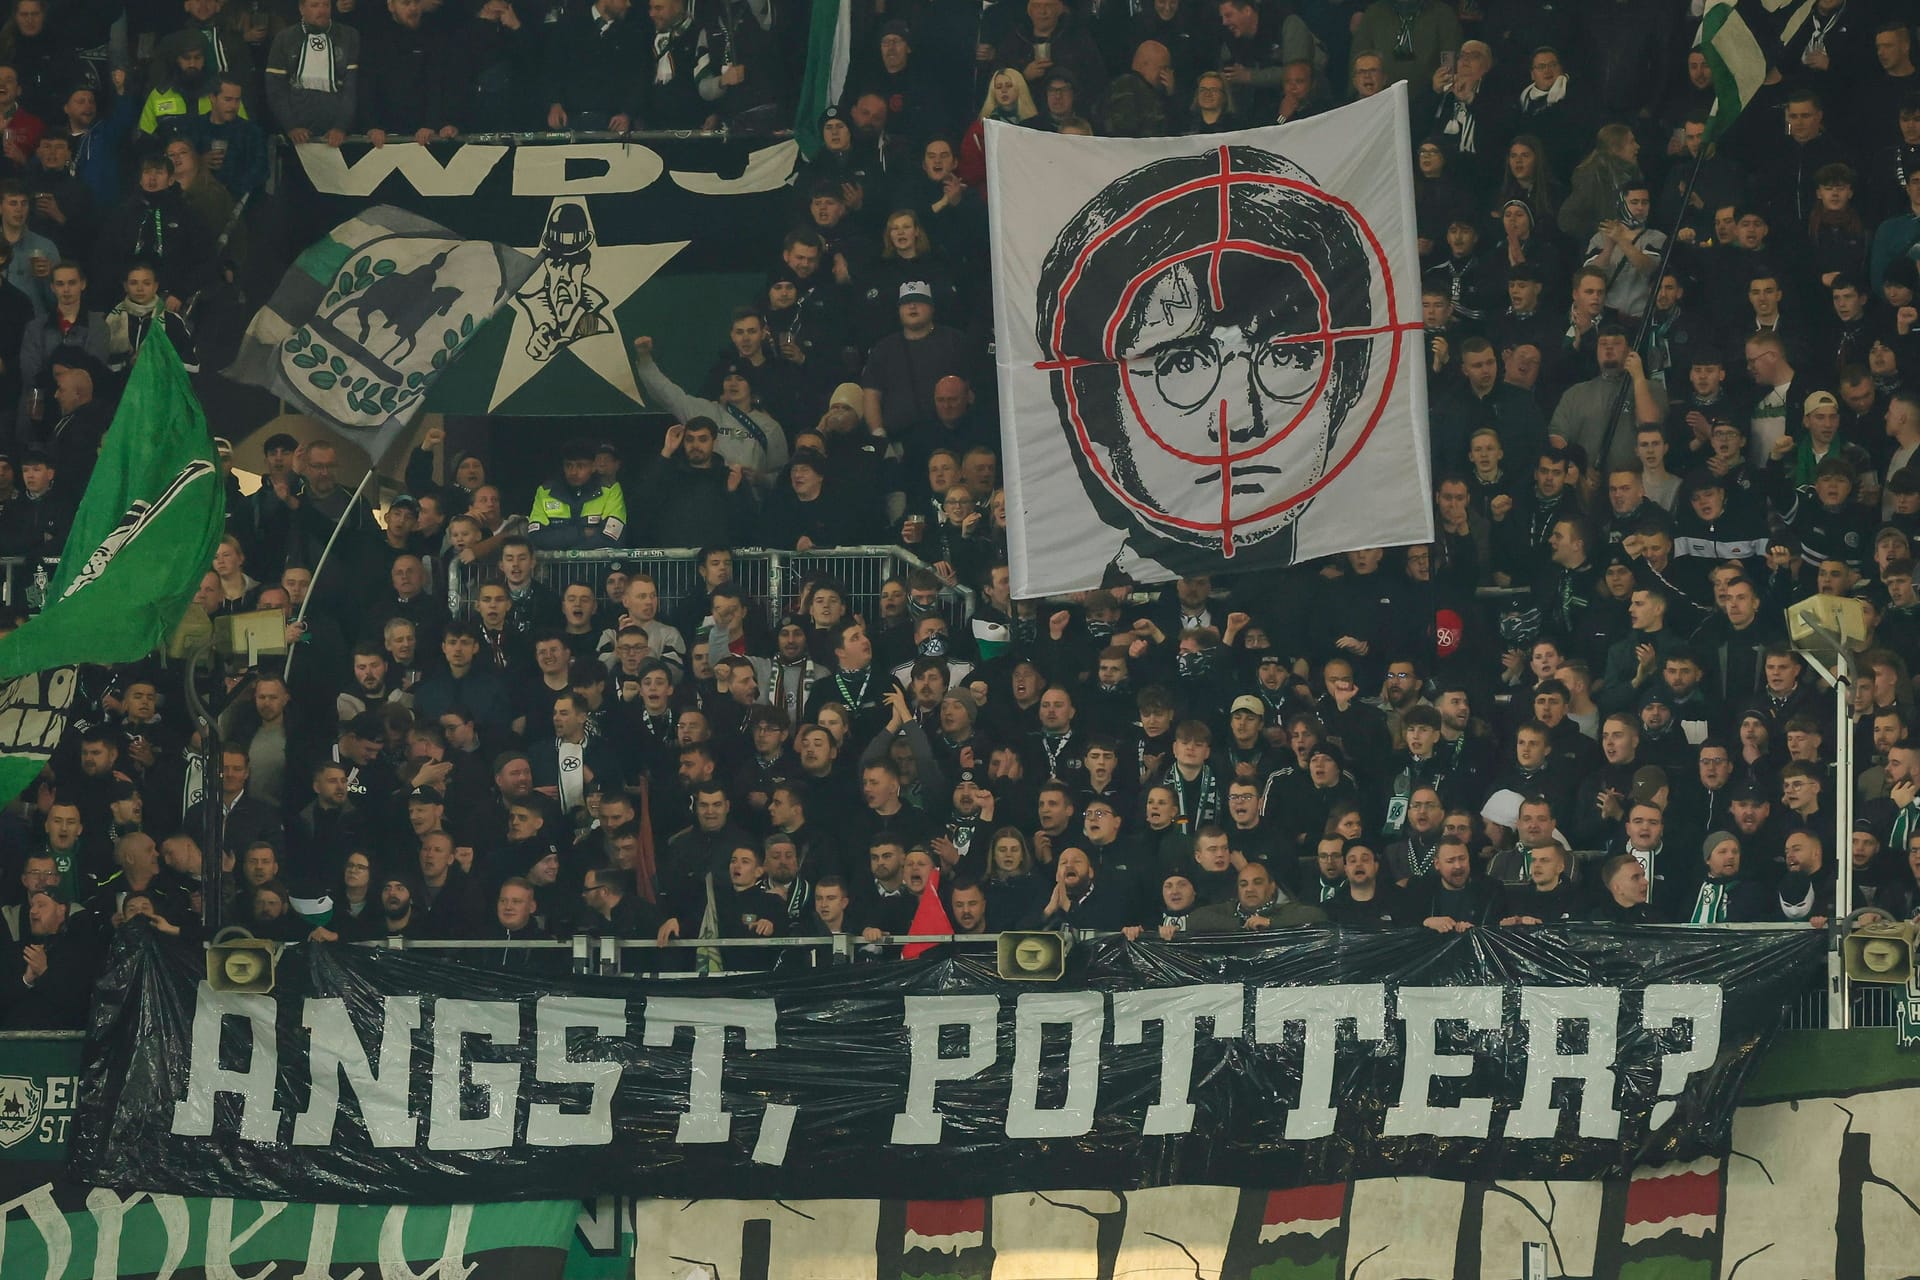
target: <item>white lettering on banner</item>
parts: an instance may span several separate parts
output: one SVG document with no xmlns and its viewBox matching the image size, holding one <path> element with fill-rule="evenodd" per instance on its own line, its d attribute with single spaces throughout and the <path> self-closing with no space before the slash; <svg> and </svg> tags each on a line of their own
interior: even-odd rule
<svg viewBox="0 0 1920 1280">
<path fill-rule="evenodd" d="M 405 1229 L 408 1206 L 397 1205 L 387 1213 L 382 1222 L 378 1246 L 382 1280 L 427 1280 L 430 1276 L 443 1280 L 464 1280 L 480 1267 L 478 1263 L 466 1264 L 465 1257 L 473 1206 L 462 1204 L 447 1208 L 447 1226 L 440 1257 L 420 1272 L 414 1272 L 407 1260 Z"/>
<path fill-rule="evenodd" d="M 242 1278 L 235 1266 L 233 1256 L 236 1250 L 244 1248 L 253 1237 L 288 1208 L 287 1203 L 274 1201 L 251 1202 L 251 1207 L 258 1211 L 254 1220 L 236 1236 L 233 1229 L 235 1206 L 241 1202 L 225 1198 L 215 1198 L 208 1201 L 208 1213 L 205 1242 L 203 1246 L 206 1280 L 265 1280 L 265 1271 Z"/>
<path fill-rule="evenodd" d="M 1158 1101 L 1146 1108 L 1142 1131 L 1147 1136 L 1190 1132 L 1196 1119 L 1196 1107 L 1190 1100 L 1197 1022 L 1209 1018 L 1215 1039 L 1237 1039 L 1242 1035 L 1244 1016 L 1244 987 L 1238 984 L 1211 984 L 1193 987 L 1122 992 L 1112 994 L 1113 1039 L 1115 1044 L 1142 1044 L 1145 1023 L 1157 1020 L 1162 1026 L 1160 1091 Z"/>
<path fill-rule="evenodd" d="M 1521 992 L 1521 1022 L 1528 1027 L 1527 1068 L 1521 1103 L 1507 1118 L 1504 1133 L 1508 1138 L 1547 1139 L 1557 1135 L 1561 1109 L 1552 1103 L 1553 1086 L 1560 1080 L 1578 1080 L 1581 1087 L 1579 1137 L 1608 1140 L 1618 1136 L 1621 1118 L 1613 1103 L 1619 1003 L 1619 990 L 1605 987 L 1522 987 Z M 1563 1052 L 1558 1045 L 1561 1022 L 1585 1023 L 1587 1046 L 1583 1052 Z"/>
<path fill-rule="evenodd" d="M 1291 1141 L 1325 1138 L 1334 1132 L 1338 1110 L 1333 1095 L 1333 1075 L 1341 1022 L 1353 1022 L 1356 1040 L 1377 1043 L 1384 1038 L 1386 991 L 1381 984 L 1340 984 L 1325 986 L 1259 989 L 1256 995 L 1254 1033 L 1255 1043 L 1282 1043 L 1288 1023 L 1300 1023 L 1303 1029 L 1300 1097 L 1285 1119 L 1284 1137 Z"/>
<path fill-rule="evenodd" d="M 894 1117 L 890 1142 L 904 1146 L 939 1143 L 944 1120 L 934 1104 L 939 1082 L 969 1079 L 992 1065 L 997 1059 L 996 1025 L 1000 1001 L 994 996 L 906 996 L 903 1001 L 903 1021 L 909 1040 L 911 1060 L 905 1109 Z M 943 1058 L 940 1047 L 941 1032 L 949 1027 L 965 1028 L 968 1048 L 961 1057 Z"/>
<path fill-rule="evenodd" d="M 199 984 L 192 1031 L 187 1096 L 176 1105 L 171 1131 L 178 1136 L 209 1136 L 213 1133 L 216 1097 L 223 1093 L 238 1094 L 242 1103 L 239 1136 L 253 1142 L 271 1142 L 277 1137 L 280 1115 L 273 1104 L 278 1057 L 274 1001 L 267 995 L 216 991 L 204 981 Z M 249 1025 L 248 1064 L 245 1069 L 228 1069 L 220 1064 L 221 1033 L 226 1017 L 244 1018 Z"/>
<path fill-rule="evenodd" d="M 611 1254 L 618 1247 L 621 1227 L 631 1211 L 625 1197 L 601 1196 L 583 1203 L 575 1224 L 578 1243 L 590 1256 L 601 1257 Z"/>
<path fill-rule="evenodd" d="M 777 1165 L 783 1163 L 798 1109 L 788 1104 L 770 1103 L 765 1107 L 760 1132 L 749 1158 L 755 1163 Z"/>
<path fill-rule="evenodd" d="M 1104 1022 L 1105 996 L 1097 991 L 1023 993 L 1016 999 L 1013 1083 L 1004 1128 L 1010 1138 L 1045 1138 L 1078 1136 L 1091 1130 L 1097 1105 L 1100 1067 L 1099 1050 Z M 1038 1103 L 1043 1035 L 1046 1026 L 1064 1024 L 1070 1028 L 1065 1101 L 1059 1108 L 1040 1109 Z"/>
<path fill-rule="evenodd" d="M 512 1145 L 522 1070 L 522 1064 L 469 1062 L 466 1055 L 467 1036 L 478 1036 L 496 1045 L 512 1047 L 520 1042 L 520 1006 L 514 1002 L 438 999 L 434 1008 L 434 1062 L 431 1074 L 431 1119 L 428 1141 L 429 1150 L 460 1151 L 504 1148 Z M 469 1119 L 463 1113 L 469 1075 L 472 1089 L 484 1102 L 485 1114 Z"/>
<path fill-rule="evenodd" d="M 791 183 L 799 153 L 798 143 L 790 139 L 753 151 L 739 177 L 728 178 L 711 171 L 689 170 L 670 170 L 668 177 L 680 188 L 696 195 L 727 196 L 752 194 L 780 189 Z"/>
<path fill-rule="evenodd" d="M 420 997 L 391 996 L 384 999 L 376 1071 L 341 998 L 310 998 L 304 1003 L 303 1024 L 309 1031 L 311 1091 L 307 1108 L 296 1119 L 293 1134 L 294 1145 L 331 1145 L 339 1109 L 342 1077 L 357 1101 L 372 1145 L 377 1148 L 412 1147 L 417 1139 L 418 1119 L 408 1111 L 412 1037 L 421 1025 Z"/>
<path fill-rule="evenodd" d="M 94 1276 L 99 1280 L 119 1275 L 122 1270 L 119 1257 L 126 1213 L 144 1199 L 149 1199 L 162 1222 L 166 1248 L 156 1275 L 171 1276 L 186 1256 L 190 1227 L 187 1207 L 183 1197 L 164 1194 L 150 1195 L 136 1191 L 124 1199 L 108 1188 L 93 1188 L 88 1192 L 85 1203 L 95 1225 L 94 1254 Z"/>
<path fill-rule="evenodd" d="M 1503 993 L 1502 987 L 1454 988 L 1400 987 L 1397 993 L 1397 1015 L 1405 1029 L 1404 1077 L 1398 1102 L 1385 1113 L 1382 1136 L 1487 1137 L 1490 1128 L 1492 1102 L 1487 1098 L 1464 1098 L 1452 1106 L 1433 1106 L 1430 1087 L 1435 1079 L 1464 1078 L 1474 1070 L 1473 1054 L 1441 1054 L 1436 1044 L 1438 1021 L 1462 1021 L 1469 1030 L 1500 1031 Z"/>
<path fill-rule="evenodd" d="M 313 1205 L 310 1230 L 308 1234 L 306 1266 L 293 1280 L 362 1280 L 366 1273 L 363 1268 L 355 1267 L 343 1276 L 335 1276 L 331 1266 L 338 1230 L 339 1205 L 324 1203 Z"/>
<path fill-rule="evenodd" d="M 1273 1047 L 1284 1060 L 1298 1054 L 1299 1097 L 1276 1097 L 1287 1141 L 1317 1141 L 1334 1135 L 1343 1101 L 1336 1080 L 1341 1054 L 1382 1053 L 1389 1018 L 1402 1024 L 1401 1080 L 1380 1136 L 1488 1137 L 1494 1098 L 1433 1102 L 1435 1081 L 1461 1081 L 1475 1072 L 1475 1051 L 1440 1047 L 1440 1023 L 1516 1039 L 1524 1026 L 1525 1077 L 1501 1136 L 1521 1141 L 1556 1137 L 1576 1084 L 1581 1138 L 1610 1140 L 1621 1134 L 1620 990 L 1612 987 L 1400 987 L 1366 984 L 1254 988 L 1249 1035 L 1246 985 L 1216 983 L 1111 993 L 1049 990 L 997 995 L 903 996 L 901 1018 L 909 1059 L 903 1109 L 892 1117 L 891 1143 L 928 1146 L 942 1141 L 939 1085 L 973 1079 L 997 1063 L 1003 1000 L 1011 999 L 1013 1054 L 1003 1127 L 1010 1139 L 1071 1137 L 1091 1132 L 1100 1098 L 1102 1041 L 1109 1024 L 1114 1048 L 1146 1045 L 1148 1023 L 1160 1024 L 1159 1089 L 1139 1121 L 1143 1136 L 1191 1133 L 1199 1114 L 1192 1092 L 1203 1019 L 1210 1039 Z M 410 1096 L 424 1008 L 418 995 L 379 998 L 377 1040 L 364 1040 L 342 997 L 306 998 L 302 1007 L 307 1098 L 299 1114 L 283 1116 L 274 1103 L 281 1058 L 273 997 L 198 988 L 187 1078 L 171 1119 L 173 1134 L 212 1137 L 222 1094 L 239 1100 L 237 1138 L 272 1144 L 289 1118 L 292 1146 L 332 1146 L 346 1092 L 352 1094 L 374 1150 L 414 1149 L 445 1151 L 607 1146 L 615 1140 L 615 1103 L 625 1066 L 617 1047 L 632 1034 L 628 999 L 552 994 L 532 1002 L 439 999 L 434 1003 L 428 1097 Z M 734 1134 L 724 1085 L 728 1039 L 748 1052 L 779 1048 L 775 999 L 654 997 L 645 1004 L 641 1040 L 652 1049 L 671 1049 L 683 1028 L 691 1033 L 686 1109 L 676 1121 L 678 1143 L 722 1143 Z M 1645 988 L 1637 1024 L 1658 1039 L 1658 1084 L 1649 1127 L 1666 1125 L 1691 1081 L 1720 1057 L 1723 992 L 1714 985 L 1668 984 Z M 804 1097 L 763 1103 L 749 1158 L 762 1166 L 783 1164 Z M 531 1085 L 560 1087 L 526 1106 L 525 1135 L 515 1135 L 522 1091 Z M 1042 1057 L 1049 1027 L 1067 1030 L 1065 1061 Z M 223 1032 L 235 1053 L 222 1061 Z M 1507 1021 L 1509 992 L 1519 1016 Z"/>
<path fill-rule="evenodd" d="M 316 191 L 324 194 L 366 197 L 397 172 L 422 196 L 471 196 L 510 150 L 504 145 L 464 144 L 453 149 L 444 165 L 428 148 L 412 142 L 371 149 L 349 165 L 341 149 L 313 142 L 295 148 L 302 167 Z"/>
<path fill-rule="evenodd" d="M 536 1011 L 536 1056 L 535 1077 L 539 1082 L 591 1086 L 586 1110 L 578 1110 L 574 1104 L 532 1103 L 528 1110 L 527 1143 L 538 1146 L 579 1146 L 606 1145 L 612 1141 L 611 1099 L 623 1068 L 619 1062 L 603 1059 L 575 1059 L 569 1054 L 568 1031 L 582 1027 L 603 1038 L 623 1038 L 628 1030 L 625 1000 L 549 996 L 539 999 Z"/>
<path fill-rule="evenodd" d="M 1718 986 L 1703 984 L 1659 984 L 1646 987 L 1643 998 L 1642 1025 L 1650 1033 L 1670 1029 L 1683 1019 L 1691 1021 L 1691 1043 L 1686 1050 L 1662 1053 L 1658 1098 L 1650 1113 L 1649 1128 L 1657 1130 L 1673 1117 L 1677 1105 L 1674 1099 L 1683 1092 L 1693 1075 L 1711 1068 L 1718 1056 L 1722 1036 L 1721 1021 L 1725 996 Z"/>
<path fill-rule="evenodd" d="M 620 194 L 641 191 L 658 180 L 665 168 L 660 156 L 650 149 L 612 141 L 549 147 L 533 146 L 516 149 L 512 173 L 512 195 L 521 196 Z"/>
<path fill-rule="evenodd" d="M 307 181 L 321 194 L 366 197 L 397 174 L 419 194 L 431 197 L 473 196 L 505 156 L 512 154 L 512 193 L 516 196 L 550 196 L 636 193 L 656 183 L 664 172 L 675 185 L 692 194 L 711 196 L 749 195 L 776 190 L 790 183 L 798 153 L 797 143 L 787 140 L 752 151 L 742 172 L 734 178 L 701 169 L 665 171 L 663 158 L 651 148 L 623 142 L 512 146 L 470 143 L 440 150 L 448 157 L 444 162 L 429 148 L 411 142 L 370 149 L 349 164 L 341 149 L 313 143 L 296 148 Z"/>
<path fill-rule="evenodd" d="M 688 1111 L 679 1118 L 675 1140 L 685 1143 L 726 1142 L 731 1132 L 732 1115 L 724 1110 L 723 1077 L 727 1028 L 741 1028 L 749 1051 L 776 1047 L 776 1005 L 773 999 L 719 999 L 676 997 L 655 997 L 646 1002 L 644 1044 L 658 1048 L 671 1047 L 679 1027 L 693 1029 Z"/>
<path fill-rule="evenodd" d="M 9 1280 L 62 1280 L 75 1272 L 76 1259 L 92 1258 L 90 1271 L 82 1264 L 78 1273 L 104 1279 L 132 1271 L 166 1280 L 186 1268 L 215 1280 L 365 1280 L 370 1270 L 338 1260 L 340 1205 L 329 1203 L 305 1205 L 211 1197 L 193 1204 L 206 1206 L 204 1221 L 185 1197 L 134 1191 L 124 1197 L 107 1188 L 88 1189 L 84 1214 L 63 1212 L 48 1183 L 0 1205 L 0 1275 Z M 371 1266 L 381 1280 L 461 1280 L 478 1268 L 466 1261 L 472 1206 L 429 1207 L 410 1216 L 408 1205 L 371 1208 L 356 1206 L 350 1209 L 364 1226 L 378 1213 L 378 1247 Z M 8 1244 L 27 1250 L 42 1267 L 29 1271 L 23 1258 L 9 1258 Z M 234 1255 L 278 1259 L 243 1270 Z M 408 1260 L 425 1258 L 424 1269 L 415 1273 Z M 249 1218 L 236 1232 L 235 1216 Z M 20 1230 L 22 1215 L 33 1231 Z"/>
<path fill-rule="evenodd" d="M 65 1215 L 53 1197 L 50 1184 L 43 1184 L 11 1200 L 0 1203 L 0 1275 L 13 1276 L 16 1272 L 6 1267 L 6 1243 L 13 1234 L 6 1228 L 16 1210 L 22 1210 L 38 1231 L 45 1259 L 44 1280 L 60 1280 L 66 1274 L 73 1252 L 72 1232 Z"/>
</svg>

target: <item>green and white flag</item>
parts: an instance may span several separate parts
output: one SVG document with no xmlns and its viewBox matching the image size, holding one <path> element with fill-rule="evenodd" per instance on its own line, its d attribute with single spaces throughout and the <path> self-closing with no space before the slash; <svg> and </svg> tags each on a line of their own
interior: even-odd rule
<svg viewBox="0 0 1920 1280">
<path fill-rule="evenodd" d="M 419 410 L 427 388 L 536 268 L 535 259 L 497 242 L 463 239 L 435 222 L 383 204 L 339 225 L 298 257 L 267 304 L 255 316 L 227 377 L 259 386 L 340 430 L 376 460 Z"/>
<path fill-rule="evenodd" d="M 224 529 L 224 497 L 206 422 L 179 357 L 157 325 L 141 348 L 49 589 L 46 609 L 0 642 L 0 722 L 0 804 L 9 801 L 39 776 L 66 729 L 77 664 L 113 664 L 136 660 L 165 642 L 197 589 Z"/>
<path fill-rule="evenodd" d="M 845 90 L 850 64 L 850 0 L 820 0 L 812 6 L 808 36 L 808 45 L 795 121 L 795 133 L 803 154 L 810 158 L 820 146 L 819 129 L 825 109 L 838 103 Z"/>
<path fill-rule="evenodd" d="M 1708 127 L 1710 138 L 1722 135 L 1756 94 L 1778 58 L 1782 46 L 1797 34 L 1815 4 L 1815 0 L 1706 0 L 1696 44 L 1706 56 L 1714 82 L 1716 100 Z"/>
</svg>

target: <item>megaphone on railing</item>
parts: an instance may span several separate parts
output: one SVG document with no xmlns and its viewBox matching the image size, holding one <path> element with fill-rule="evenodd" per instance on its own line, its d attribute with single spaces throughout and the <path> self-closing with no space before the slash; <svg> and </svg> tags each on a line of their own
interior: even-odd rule
<svg viewBox="0 0 1920 1280">
<path fill-rule="evenodd" d="M 1841 939 L 1844 972 L 1852 982 L 1867 984 L 1906 985 L 1913 974 L 1916 942 L 1920 937 L 1920 926 L 1912 922 L 1884 922 L 1870 917 L 1868 922 L 1857 925 Z"/>
<path fill-rule="evenodd" d="M 283 944 L 254 937 L 241 926 L 230 926 L 221 930 L 206 947 L 206 972 L 208 985 L 215 991 L 268 994 L 275 986 L 277 965 Z"/>
<path fill-rule="evenodd" d="M 1033 931 L 1010 931 L 999 934 L 996 949 L 996 967 L 999 978 L 1012 981 L 1055 982 L 1063 978 L 1067 953 L 1071 945 L 1071 936 L 1063 932 Z"/>
</svg>

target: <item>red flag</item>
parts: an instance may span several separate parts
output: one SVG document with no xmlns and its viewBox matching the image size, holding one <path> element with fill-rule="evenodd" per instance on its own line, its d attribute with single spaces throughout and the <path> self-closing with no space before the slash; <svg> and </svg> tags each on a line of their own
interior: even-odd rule
<svg viewBox="0 0 1920 1280">
<path fill-rule="evenodd" d="M 930 871 L 926 886 L 920 896 L 910 930 L 913 935 L 953 934 L 954 930 L 938 892 L 940 874 L 937 867 Z M 929 943 L 914 943 L 903 946 L 903 958 L 916 958 L 937 944 Z"/>
</svg>

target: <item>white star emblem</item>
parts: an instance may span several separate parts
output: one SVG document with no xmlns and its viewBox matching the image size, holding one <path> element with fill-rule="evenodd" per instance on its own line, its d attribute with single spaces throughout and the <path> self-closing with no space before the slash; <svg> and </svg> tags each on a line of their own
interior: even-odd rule
<svg viewBox="0 0 1920 1280">
<path fill-rule="evenodd" d="M 682 241 L 653 244 L 605 245 L 593 237 L 587 251 L 568 264 L 538 245 L 521 249 L 541 262 L 504 310 L 512 325 L 489 403 L 493 410 L 568 352 L 609 385 L 638 405 L 642 403 L 629 353 L 630 341 L 620 328 L 616 309 L 691 242 Z M 592 222 L 584 199 L 559 197 L 550 208 L 549 222 L 564 205 L 578 205 L 591 238 Z"/>
</svg>

